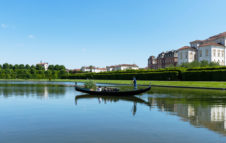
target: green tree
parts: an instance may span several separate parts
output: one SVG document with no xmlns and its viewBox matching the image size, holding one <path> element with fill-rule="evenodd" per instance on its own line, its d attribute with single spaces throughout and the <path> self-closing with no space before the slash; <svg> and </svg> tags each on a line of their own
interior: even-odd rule
<svg viewBox="0 0 226 143">
<path fill-rule="evenodd" d="M 27 64 L 26 63 L 25 69 L 29 70 L 30 68 L 31 70 L 31 66 Z"/>
<path fill-rule="evenodd" d="M 3 69 L 9 69 L 10 67 L 8 63 L 4 63 L 3 65 Z"/>
</svg>

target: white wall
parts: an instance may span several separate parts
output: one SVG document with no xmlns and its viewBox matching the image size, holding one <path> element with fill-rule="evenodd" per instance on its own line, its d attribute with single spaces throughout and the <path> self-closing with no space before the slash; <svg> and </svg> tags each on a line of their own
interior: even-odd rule
<svg viewBox="0 0 226 143">
<path fill-rule="evenodd" d="M 196 51 L 195 50 L 187 49 L 182 49 L 184 50 L 179 50 L 178 53 L 178 62 L 179 66 L 180 64 L 189 62 L 189 63 L 194 61 L 195 59 Z"/>
<path fill-rule="evenodd" d="M 209 62 L 216 62 L 220 64 L 221 65 L 225 65 L 225 48 L 220 46 L 206 46 L 204 47 L 199 47 L 198 52 L 198 60 L 199 62 L 205 60 Z M 208 55 L 206 55 L 206 50 L 208 50 Z M 200 52 L 202 52 L 202 57 L 200 57 Z M 214 54 L 215 52 L 215 56 Z"/>
<path fill-rule="evenodd" d="M 199 63 L 201 61 L 205 61 L 203 60 L 210 62 L 211 62 L 211 55 L 212 51 L 211 50 L 211 46 L 207 46 L 203 47 L 199 47 L 198 50 L 198 56 L 197 54 Z M 206 55 L 206 49 L 208 51 L 208 55 Z M 201 57 L 200 55 L 201 53 Z"/>
</svg>

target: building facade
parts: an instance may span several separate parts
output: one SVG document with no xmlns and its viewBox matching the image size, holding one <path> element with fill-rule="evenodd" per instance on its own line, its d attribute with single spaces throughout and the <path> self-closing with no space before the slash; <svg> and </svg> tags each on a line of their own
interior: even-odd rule
<svg viewBox="0 0 226 143">
<path fill-rule="evenodd" d="M 165 67 L 176 66 L 178 61 L 178 52 L 175 50 L 171 50 L 173 51 L 166 52 L 164 56 L 164 59 L 165 63 L 164 61 L 165 66 L 164 64 Z"/>
<path fill-rule="evenodd" d="M 157 69 L 157 58 L 156 60 L 155 56 L 150 56 L 148 60 L 148 68 L 151 69 Z"/>
<path fill-rule="evenodd" d="M 119 64 L 121 65 L 108 66 L 106 67 L 107 71 L 115 71 L 126 70 L 130 70 L 128 69 L 133 70 L 137 70 L 140 68 L 135 64 Z"/>
<path fill-rule="evenodd" d="M 178 50 L 178 64 L 181 65 L 183 63 L 189 63 L 195 61 L 197 56 L 196 57 L 197 49 L 192 47 L 186 46 L 185 46 L 179 49 Z"/>
<path fill-rule="evenodd" d="M 81 69 L 82 72 L 92 72 L 97 73 L 101 72 L 105 72 L 108 70 L 105 68 L 100 68 L 92 66 L 88 66 L 88 67 L 83 66 Z"/>
<path fill-rule="evenodd" d="M 148 60 L 148 68 L 151 69 L 157 69 L 164 68 L 172 66 L 176 66 L 177 64 L 178 58 L 178 54 L 176 50 L 172 50 L 172 51 L 163 52 L 158 55 L 156 59 L 154 56 L 150 56 Z"/>
<path fill-rule="evenodd" d="M 186 46 L 179 49 L 178 52 L 179 56 L 178 57 L 178 64 L 186 63 L 187 62 L 189 63 L 195 61 L 195 60 L 200 62 L 203 61 L 213 62 L 217 63 L 222 66 L 225 66 L 226 64 L 226 57 L 225 55 L 226 49 L 225 50 L 226 45 L 226 32 L 225 32 L 223 33 L 222 33 L 212 36 L 205 40 L 197 40 L 190 42 L 190 47 Z"/>
</svg>

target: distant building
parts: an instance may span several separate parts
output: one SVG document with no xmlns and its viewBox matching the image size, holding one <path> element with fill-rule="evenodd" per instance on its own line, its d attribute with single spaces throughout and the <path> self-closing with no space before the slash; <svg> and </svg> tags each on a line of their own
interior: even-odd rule
<svg viewBox="0 0 226 143">
<path fill-rule="evenodd" d="M 165 61 L 164 57 L 165 53 L 163 52 L 159 54 L 157 58 L 157 69 L 164 68 L 165 68 Z"/>
<path fill-rule="evenodd" d="M 148 68 L 151 69 L 156 69 L 165 68 L 171 66 L 176 66 L 178 61 L 178 54 L 176 50 L 170 50 L 172 51 L 163 52 L 158 55 L 156 59 L 154 56 L 150 56 L 148 60 Z"/>
<path fill-rule="evenodd" d="M 151 69 L 157 69 L 157 58 L 156 60 L 155 56 L 150 56 L 148 60 L 148 68 Z"/>
<path fill-rule="evenodd" d="M 106 67 L 107 71 L 114 71 L 127 70 L 132 69 L 133 70 L 137 70 L 140 68 L 135 64 L 119 64 L 121 65 L 108 66 Z"/>
<path fill-rule="evenodd" d="M 105 68 L 100 68 L 92 66 L 88 66 L 90 67 L 83 67 L 82 66 L 81 71 L 86 72 L 92 72 L 97 73 L 101 72 L 105 72 L 108 70 Z"/>
<path fill-rule="evenodd" d="M 43 63 L 41 62 L 36 65 L 40 65 L 45 68 L 44 69 L 46 72 L 48 69 L 48 63 Z"/>
<path fill-rule="evenodd" d="M 165 53 L 164 58 L 165 62 L 163 63 L 165 64 L 164 67 L 176 66 L 178 61 L 178 52 L 175 50 L 171 50 L 173 51 L 169 51 Z"/>
<path fill-rule="evenodd" d="M 219 65 L 225 66 L 226 64 L 226 58 L 225 54 L 226 50 L 225 48 L 226 44 L 226 32 L 222 33 L 212 36 L 205 40 L 197 40 L 190 42 L 190 47 L 186 46 L 178 50 L 179 57 L 178 62 L 178 64 L 181 64 L 187 62 L 191 62 L 195 61 L 195 60 L 200 62 L 206 60 L 204 61 L 219 63 Z"/>
<path fill-rule="evenodd" d="M 198 59 L 199 61 L 203 61 L 204 60 L 210 62 L 208 63 L 212 62 L 219 63 L 219 65 L 225 65 L 225 46 L 215 43 L 206 43 L 201 45 L 200 45 L 198 49 L 198 54 L 199 52 Z"/>
<path fill-rule="evenodd" d="M 188 63 L 192 62 L 196 60 L 196 55 L 197 49 L 193 47 L 185 46 L 179 49 L 178 50 L 178 64 L 181 65 L 183 63 Z"/>
<path fill-rule="evenodd" d="M 67 72 L 73 73 L 77 73 L 81 72 L 81 69 L 67 69 Z"/>
</svg>

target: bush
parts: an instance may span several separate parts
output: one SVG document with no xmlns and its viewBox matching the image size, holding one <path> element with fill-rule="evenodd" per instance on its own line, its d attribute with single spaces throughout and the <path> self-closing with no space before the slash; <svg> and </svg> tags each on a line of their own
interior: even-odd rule
<svg viewBox="0 0 226 143">
<path fill-rule="evenodd" d="M 96 83 L 94 81 L 90 80 L 86 81 L 84 85 L 86 89 L 87 88 L 90 89 L 94 89 L 95 91 L 96 87 Z"/>
</svg>

